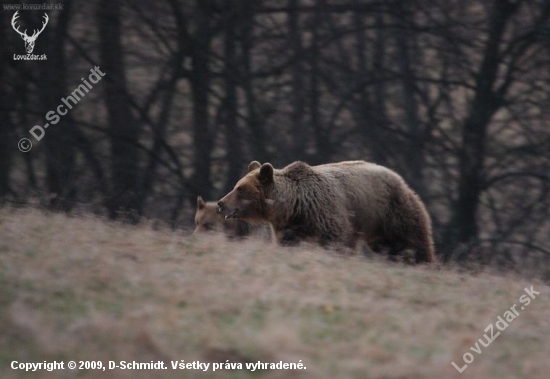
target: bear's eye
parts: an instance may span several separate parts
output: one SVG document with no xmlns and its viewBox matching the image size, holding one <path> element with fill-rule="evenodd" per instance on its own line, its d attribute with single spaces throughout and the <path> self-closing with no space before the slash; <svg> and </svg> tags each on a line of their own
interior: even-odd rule
<svg viewBox="0 0 550 379">
<path fill-rule="evenodd" d="M 241 187 L 237 187 L 237 196 L 240 200 L 241 199 L 244 197 L 245 193 L 244 189 Z"/>
</svg>

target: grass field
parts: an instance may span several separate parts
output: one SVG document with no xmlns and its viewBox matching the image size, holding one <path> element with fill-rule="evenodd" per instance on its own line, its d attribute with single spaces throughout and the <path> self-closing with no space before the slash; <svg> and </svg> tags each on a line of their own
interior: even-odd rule
<svg viewBox="0 0 550 379">
<path fill-rule="evenodd" d="M 473 274 L 445 268 L 408 267 L 360 257 L 343 257 L 315 247 L 283 248 L 257 241 L 227 242 L 220 235 L 197 239 L 182 231 L 154 230 L 147 225 L 134 227 L 110 223 L 95 217 L 70 217 L 33 210 L 0 209 L 0 378 L 362 378 L 410 379 L 419 378 L 526 378 L 548 378 L 550 370 L 550 288 L 539 282 L 481 272 Z M 20 362 L 67 361 L 165 361 L 169 369 L 163 371 L 113 370 L 70 370 L 27 373 L 9 368 L 13 360 Z M 303 362 L 305 370 L 221 370 L 215 371 L 171 370 L 170 361 L 183 360 L 187 362 Z M 469 349 L 483 336 L 485 328 L 515 304 L 521 306 L 519 299 L 531 285 L 540 293 L 498 337 L 478 354 Z M 463 354 L 469 351 L 475 359 L 461 375 L 451 364 L 464 365 Z"/>
</svg>

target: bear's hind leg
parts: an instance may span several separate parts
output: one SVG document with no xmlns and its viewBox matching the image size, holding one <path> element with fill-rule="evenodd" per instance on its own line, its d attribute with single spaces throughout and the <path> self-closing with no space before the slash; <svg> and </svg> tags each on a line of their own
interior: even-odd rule
<svg viewBox="0 0 550 379">
<path fill-rule="evenodd" d="M 390 244 L 390 256 L 409 263 L 428 263 L 436 261 L 431 230 L 431 222 L 425 208 L 418 197 L 412 193 L 405 197 L 401 196 L 395 196 L 391 202 L 387 220 L 383 227 L 384 239 Z"/>
</svg>

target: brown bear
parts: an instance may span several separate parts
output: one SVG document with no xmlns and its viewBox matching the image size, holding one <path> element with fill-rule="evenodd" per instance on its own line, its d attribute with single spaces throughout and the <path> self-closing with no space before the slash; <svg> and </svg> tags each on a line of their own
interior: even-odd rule
<svg viewBox="0 0 550 379">
<path fill-rule="evenodd" d="M 223 215 L 219 214 L 216 202 L 205 202 L 201 196 L 197 196 L 197 207 L 195 215 L 195 226 L 194 234 L 198 234 L 211 231 L 216 232 L 224 232 L 229 239 L 235 238 L 239 239 L 248 236 L 250 233 L 250 226 L 246 221 L 237 219 L 225 220 Z"/>
<path fill-rule="evenodd" d="M 435 261 L 430 218 L 423 203 L 398 174 L 386 167 L 362 161 L 350 161 L 314 166 L 301 162 L 296 162 L 276 171 L 271 164 L 254 161 L 249 164 L 248 174 L 238 181 L 233 190 L 218 202 L 219 210 L 228 219 L 234 218 L 247 221 L 266 221 L 270 223 L 278 242 L 285 244 L 292 244 L 304 240 L 315 240 L 324 245 L 335 243 L 355 248 L 359 240 L 363 240 L 375 251 L 386 244 L 393 259 L 404 259 L 415 263 Z"/>
</svg>

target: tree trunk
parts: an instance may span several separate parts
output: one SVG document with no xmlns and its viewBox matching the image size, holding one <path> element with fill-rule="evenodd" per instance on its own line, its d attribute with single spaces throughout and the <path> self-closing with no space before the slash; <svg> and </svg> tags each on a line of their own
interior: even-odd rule
<svg viewBox="0 0 550 379">
<path fill-rule="evenodd" d="M 157 121 L 152 125 L 154 137 L 153 147 L 148 159 L 146 168 L 143 175 L 142 184 L 142 193 L 144 206 L 149 195 L 153 192 L 155 184 L 157 180 L 157 168 L 159 161 L 159 156 L 162 152 L 163 147 L 166 146 L 166 136 L 167 128 L 170 122 L 170 116 L 173 106 L 174 98 L 177 93 L 177 85 L 182 75 L 184 60 L 189 51 L 188 44 L 188 35 L 186 19 L 177 0 L 170 0 L 169 2 L 176 21 L 177 29 L 177 50 L 171 58 L 171 74 L 165 83 L 159 83 L 164 87 L 164 92 L 160 97 L 160 109 Z"/>
<path fill-rule="evenodd" d="M 0 135 L 0 205 L 10 192 L 10 173 L 12 166 L 12 155 L 16 150 L 15 128 L 10 117 L 10 110 L 15 108 L 13 102 L 14 98 L 13 93 L 8 92 L 5 79 L 7 72 L 7 60 L 9 59 L 5 29 L 5 14 L 0 14 L 0 102 L 3 106 L 0 107 L 0 117 L 2 124 Z"/>
<path fill-rule="evenodd" d="M 197 195 L 201 195 L 206 198 L 210 198 L 212 185 L 210 172 L 211 168 L 211 152 L 213 143 L 209 125 L 208 104 L 210 81 L 209 58 L 210 53 L 211 33 L 209 22 L 211 14 L 211 10 L 208 2 L 197 0 L 197 32 L 193 38 L 192 59 L 192 70 L 191 79 L 193 106 L 193 134 L 194 146 L 193 157 L 194 173 L 191 180 L 196 193 L 191 195 L 191 199 L 194 204 Z"/>
<path fill-rule="evenodd" d="M 386 131 L 389 127 L 388 116 L 386 108 L 386 84 L 382 79 L 376 81 L 374 88 L 374 96 L 373 103 L 376 110 L 372 116 L 372 121 L 373 125 L 371 127 L 375 136 L 375 142 L 376 146 L 373 146 L 375 162 L 385 166 L 390 166 L 390 157 L 394 153 L 390 150 L 393 145 L 388 137 Z M 384 72 L 383 68 L 386 60 L 386 41 L 384 29 L 384 16 L 379 13 L 376 17 L 376 35 L 373 50 L 373 77 L 382 78 Z"/>
<path fill-rule="evenodd" d="M 309 62 L 310 66 L 309 101 L 311 130 L 312 128 L 316 145 L 316 155 L 312 164 L 318 164 L 330 161 L 332 153 L 332 148 L 327 134 L 324 129 L 322 121 L 320 105 L 321 94 L 320 91 L 319 53 L 319 28 L 321 25 L 322 19 L 321 15 L 325 10 L 325 0 L 316 0 L 316 8 L 313 16 L 312 29 L 311 52 Z"/>
<path fill-rule="evenodd" d="M 402 150 L 403 155 L 402 158 L 405 168 L 403 175 L 412 188 L 422 196 L 425 192 L 424 182 L 423 177 L 425 160 L 424 159 L 424 148 L 427 141 L 426 140 L 420 123 L 418 103 L 415 95 L 416 91 L 415 84 L 416 79 L 413 67 L 411 49 L 415 34 L 413 33 L 403 33 L 403 31 L 396 31 L 396 38 L 398 53 L 399 66 L 401 77 L 402 102 L 405 115 L 404 121 L 408 133 L 410 137 L 405 143 L 406 148 Z M 405 11 L 401 18 L 404 19 L 406 14 L 406 7 Z"/>
<path fill-rule="evenodd" d="M 100 50 L 101 64 L 100 71 L 106 74 L 104 82 L 106 95 L 106 104 L 108 112 L 109 128 L 111 135 L 111 153 L 112 197 L 105 202 L 109 211 L 109 215 L 113 220 L 121 216 L 130 221 L 137 221 L 142 214 L 142 206 L 143 202 L 139 177 L 141 156 L 137 147 L 141 131 L 141 126 L 135 118 L 131 111 L 127 88 L 123 58 L 123 49 L 121 41 L 121 9 L 119 1 L 101 0 L 99 4 L 99 18 Z"/>
<path fill-rule="evenodd" d="M 292 80 L 292 103 L 291 124 L 292 128 L 291 133 L 291 151 L 293 160 L 301 160 L 305 159 L 306 143 L 308 139 L 308 131 L 303 119 L 304 111 L 304 82 L 303 84 L 304 71 L 302 62 L 303 50 L 299 13 L 300 0 L 288 0 L 288 6 L 290 9 L 288 15 L 289 41 L 292 53 L 296 58 L 291 70 Z"/>
<path fill-rule="evenodd" d="M 256 97 L 254 89 L 252 62 L 252 41 L 254 22 L 254 16 L 252 8 L 253 4 L 256 4 L 260 1 L 252 0 L 246 0 L 243 11 L 244 15 L 243 19 L 242 38 L 242 68 L 243 70 L 242 83 L 247 109 L 247 122 L 250 133 L 249 139 L 253 155 L 253 159 L 264 163 L 270 159 L 269 154 L 267 151 L 265 135 L 264 129 L 260 117 L 258 113 Z"/>
<path fill-rule="evenodd" d="M 75 158 L 76 154 L 73 130 L 74 126 L 70 109 L 67 114 L 61 117 L 58 123 L 49 126 L 42 141 L 46 148 L 46 168 L 47 174 L 46 181 L 49 194 L 49 207 L 55 210 L 69 211 L 73 207 L 76 195 Z M 55 110 L 61 98 L 67 97 L 67 90 L 66 75 L 67 69 L 64 51 L 65 42 L 71 14 L 71 4 L 69 3 L 60 14 L 57 23 L 53 28 L 49 29 L 45 37 L 49 42 L 51 48 L 42 78 L 42 101 L 44 113 Z"/>
<path fill-rule="evenodd" d="M 227 149 L 226 154 L 228 166 L 228 170 L 224 193 L 229 192 L 245 171 L 245 167 L 243 159 L 243 143 L 237 119 L 238 114 L 237 81 L 237 63 L 235 51 L 235 31 L 238 27 L 239 15 L 239 9 L 237 9 L 235 0 L 226 0 L 226 9 L 228 21 L 225 31 L 224 41 L 225 65 L 224 69 L 225 91 L 225 110 L 224 115 L 226 135 L 226 145 Z"/>
<path fill-rule="evenodd" d="M 384 125 L 380 124 L 378 115 L 383 111 L 384 103 L 383 94 L 378 94 L 382 109 L 374 108 L 373 101 L 373 97 L 366 85 L 362 85 L 358 92 L 358 96 L 357 109 L 355 113 L 356 123 L 360 137 L 364 142 L 365 147 L 370 151 L 373 162 L 384 165 L 386 164 L 386 153 L 384 147 L 385 144 L 382 138 Z M 358 12 L 353 15 L 354 26 L 356 30 L 355 37 L 355 53 L 357 60 L 357 70 L 363 80 L 374 75 L 370 72 L 367 57 L 367 45 L 365 42 L 365 36 L 363 14 Z M 375 53 L 373 59 L 381 60 L 384 53 L 382 49 L 377 56 Z M 382 39 L 382 33 L 378 33 L 377 38 Z M 375 49 L 379 43 L 382 41 L 375 41 Z M 354 4 L 359 4 L 358 0 L 354 0 Z"/>
<path fill-rule="evenodd" d="M 520 4 L 502 0 L 495 0 L 493 4 L 493 10 L 490 14 L 491 16 L 488 38 L 484 48 L 482 61 L 476 75 L 475 90 L 469 113 L 462 128 L 462 140 L 459 158 L 459 172 L 458 197 L 452 209 L 453 216 L 446 234 L 445 243 L 452 250 L 456 244 L 467 243 L 478 238 L 478 226 L 476 220 L 477 211 L 483 186 L 483 169 L 488 125 L 492 117 L 502 104 L 501 100 L 493 90 L 499 67 L 499 49 L 508 20 Z"/>
</svg>

